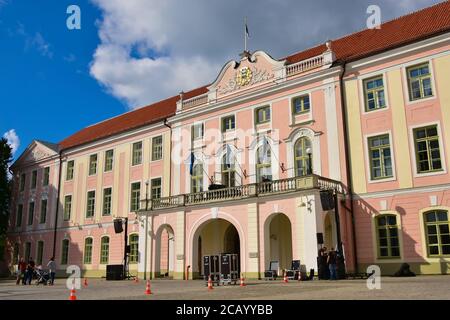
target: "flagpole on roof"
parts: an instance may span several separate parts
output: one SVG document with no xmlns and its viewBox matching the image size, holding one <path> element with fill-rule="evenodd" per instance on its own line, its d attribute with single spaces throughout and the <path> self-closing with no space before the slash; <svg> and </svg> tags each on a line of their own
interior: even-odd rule
<svg viewBox="0 0 450 320">
<path fill-rule="evenodd" d="M 248 34 L 247 29 L 248 31 L 247 22 L 247 17 L 245 17 L 244 20 L 244 52 L 247 52 L 247 38 Z"/>
</svg>

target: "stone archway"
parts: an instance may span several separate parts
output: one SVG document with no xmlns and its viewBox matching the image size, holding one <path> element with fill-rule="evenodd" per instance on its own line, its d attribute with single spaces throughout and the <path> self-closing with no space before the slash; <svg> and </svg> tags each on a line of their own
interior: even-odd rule
<svg viewBox="0 0 450 320">
<path fill-rule="evenodd" d="M 278 261 L 280 270 L 285 269 L 290 269 L 291 267 L 293 255 L 292 238 L 292 226 L 288 217 L 282 213 L 275 213 L 267 218 L 264 225 L 264 246 L 265 268 L 268 268 L 271 261 Z"/>
<path fill-rule="evenodd" d="M 193 264 L 192 269 L 193 279 L 201 278 L 203 272 L 202 257 L 205 255 L 217 255 L 223 253 L 230 253 L 239 255 L 240 266 L 242 266 L 241 258 L 242 246 L 241 238 L 237 229 L 232 223 L 227 220 L 220 218 L 211 219 L 204 222 L 198 227 L 194 234 L 192 242 L 192 258 Z"/>
<path fill-rule="evenodd" d="M 325 216 L 324 221 L 324 242 L 323 246 L 327 247 L 327 249 L 335 248 L 336 249 L 337 242 L 336 229 L 335 225 L 336 226 L 334 218 L 334 213 L 327 212 Z"/>
<path fill-rule="evenodd" d="M 155 249 L 155 277 L 173 277 L 175 261 L 174 256 L 174 233 L 172 227 L 166 224 L 159 227 L 156 234 Z"/>
</svg>

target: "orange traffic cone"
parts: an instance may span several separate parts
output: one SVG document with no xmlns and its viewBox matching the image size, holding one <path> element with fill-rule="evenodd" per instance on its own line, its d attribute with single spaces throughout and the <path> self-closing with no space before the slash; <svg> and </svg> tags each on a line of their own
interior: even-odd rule
<svg viewBox="0 0 450 320">
<path fill-rule="evenodd" d="M 240 287 L 245 287 L 246 285 L 244 281 L 245 280 L 242 276 L 240 279 Z"/>
<path fill-rule="evenodd" d="M 71 288 L 70 293 L 69 300 L 77 300 L 76 293 L 76 292 L 73 286 L 72 285 L 72 290 Z"/>
<path fill-rule="evenodd" d="M 208 290 L 212 290 L 213 288 L 212 280 L 210 275 L 209 274 L 208 283 Z"/>
<path fill-rule="evenodd" d="M 84 287 L 88 287 L 88 285 L 87 278 L 84 278 L 84 285 L 83 283 Z"/>
<path fill-rule="evenodd" d="M 283 283 L 288 283 L 288 278 L 286 274 L 285 274 L 283 279 Z"/>
<path fill-rule="evenodd" d="M 148 279 L 147 281 L 145 294 L 148 295 L 152 294 L 150 286 L 150 282 Z"/>
</svg>

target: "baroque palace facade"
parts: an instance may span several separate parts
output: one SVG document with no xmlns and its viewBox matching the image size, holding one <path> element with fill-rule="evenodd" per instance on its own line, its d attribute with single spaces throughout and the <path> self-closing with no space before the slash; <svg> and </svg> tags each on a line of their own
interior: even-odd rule
<svg viewBox="0 0 450 320">
<path fill-rule="evenodd" d="M 262 51 L 242 53 L 240 61 L 227 62 L 212 84 L 170 98 L 85 128 L 57 144 L 35 140 L 12 166 L 14 185 L 7 249 L 11 267 L 22 257 L 32 257 L 41 265 L 54 255 L 61 276 L 69 265 L 79 265 L 85 276 L 105 276 L 106 265 L 124 263 L 124 234 L 115 234 L 113 219 L 128 218 L 129 266 L 131 274 L 193 279 L 202 275 L 201 256 L 226 252 L 240 254 L 240 271 L 247 277 L 260 279 L 271 261 L 278 261 L 280 269 L 290 269 L 292 260 L 299 260 L 306 270 L 317 269 L 318 234 L 322 234 L 324 246 L 338 248 L 344 255 L 347 272 L 364 272 L 369 265 L 378 264 L 384 274 L 392 274 L 406 261 L 416 273 L 429 274 L 449 273 L 450 264 L 450 52 L 450 2 L 445 2 L 382 24 L 380 29 L 364 30 L 280 59 L 274 59 Z M 332 192 L 335 210 L 325 205 L 324 191 Z"/>
</svg>

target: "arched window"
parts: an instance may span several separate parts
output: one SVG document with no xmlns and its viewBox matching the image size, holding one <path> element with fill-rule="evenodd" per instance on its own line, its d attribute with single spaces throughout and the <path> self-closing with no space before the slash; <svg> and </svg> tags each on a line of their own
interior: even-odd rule
<svg viewBox="0 0 450 320">
<path fill-rule="evenodd" d="M 228 187 L 235 187 L 235 165 L 234 161 L 231 156 L 230 159 L 227 159 L 227 154 L 225 154 L 222 159 L 221 173 L 222 179 L 222 184 Z"/>
<path fill-rule="evenodd" d="M 269 181 L 272 180 L 271 165 L 271 151 L 269 147 L 264 145 L 258 148 L 256 154 L 257 159 L 256 166 L 256 174 L 257 182 Z"/>
<path fill-rule="evenodd" d="M 91 264 L 92 262 L 92 257 L 93 239 L 90 237 L 89 237 L 85 239 L 84 254 L 84 264 Z"/>
<path fill-rule="evenodd" d="M 426 236 L 428 252 L 428 256 L 433 256 L 450 255 L 450 224 L 448 215 L 448 211 L 442 210 L 432 210 L 424 213 L 424 220 Z"/>
<path fill-rule="evenodd" d="M 191 193 L 195 193 L 204 191 L 203 190 L 203 165 L 202 163 L 198 163 L 193 166 L 193 167 L 191 179 Z"/>
<path fill-rule="evenodd" d="M 138 263 L 138 253 L 139 235 L 137 234 L 131 234 L 129 237 L 130 253 L 129 258 L 129 262 L 132 263 Z"/>
<path fill-rule="evenodd" d="M 298 139 L 294 146 L 295 158 L 295 172 L 296 176 L 304 176 L 313 173 L 308 171 L 310 171 L 310 157 L 312 159 L 312 154 L 308 156 L 307 150 L 312 148 L 310 139 L 303 137 Z M 311 164 L 311 170 L 312 172 L 312 162 Z"/>
<path fill-rule="evenodd" d="M 67 265 L 68 263 L 69 249 L 69 245 L 70 243 L 68 239 L 64 239 L 62 242 L 61 259 L 61 265 Z"/>
<path fill-rule="evenodd" d="M 378 250 L 378 254 L 379 258 L 396 258 L 400 257 L 399 229 L 396 215 L 381 215 L 376 217 L 376 221 Z"/>
<path fill-rule="evenodd" d="M 109 256 L 109 240 L 110 240 L 108 236 L 105 236 L 101 238 L 101 248 L 100 263 L 103 264 L 108 264 Z"/>
</svg>

